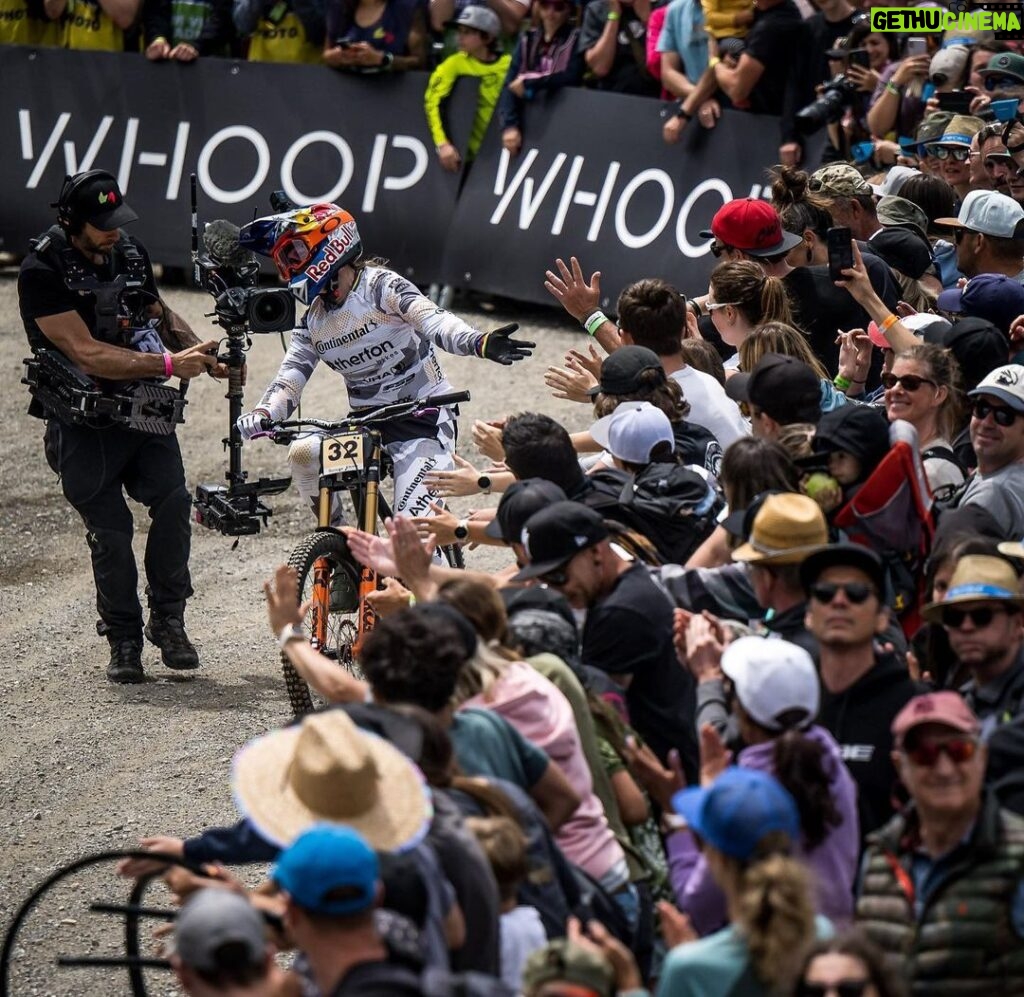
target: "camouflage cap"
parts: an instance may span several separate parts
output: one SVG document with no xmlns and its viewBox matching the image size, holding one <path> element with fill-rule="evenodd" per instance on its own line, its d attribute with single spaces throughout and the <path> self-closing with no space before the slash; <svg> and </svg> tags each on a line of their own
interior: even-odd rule
<svg viewBox="0 0 1024 997">
<path fill-rule="evenodd" d="M 952 119 L 954 115 L 950 112 L 939 112 L 926 117 L 919 126 L 916 135 L 917 143 L 922 144 L 937 141 L 945 132 L 946 126 Z"/>
<path fill-rule="evenodd" d="M 614 975 L 611 967 L 603 957 L 565 939 L 559 939 L 532 953 L 527 961 L 522 974 L 522 990 L 529 995 L 544 984 L 555 981 L 574 984 L 589 989 L 598 997 L 613 997 L 615 992 Z"/>
<path fill-rule="evenodd" d="M 848 163 L 833 163 L 814 172 L 809 180 L 809 190 L 829 196 L 852 197 L 863 195 L 873 195 L 872 187 L 856 168 Z"/>
<path fill-rule="evenodd" d="M 916 204 L 908 199 L 893 195 L 888 195 L 881 198 L 877 205 L 877 216 L 880 223 L 883 227 L 897 226 L 910 228 L 920 234 L 922 238 L 927 238 L 927 230 L 930 223 L 925 212 Z"/>
</svg>

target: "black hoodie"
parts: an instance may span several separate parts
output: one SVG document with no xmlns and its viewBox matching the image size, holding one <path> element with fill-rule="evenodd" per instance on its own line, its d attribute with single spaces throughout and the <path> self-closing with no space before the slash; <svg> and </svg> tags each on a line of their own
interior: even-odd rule
<svg viewBox="0 0 1024 997">
<path fill-rule="evenodd" d="M 876 665 L 844 692 L 832 694 L 823 686 L 818 723 L 833 735 L 840 746 L 844 760 L 858 787 L 858 807 L 862 837 L 885 823 L 896 812 L 891 800 L 898 780 L 890 757 L 893 745 L 891 725 L 896 715 L 911 698 L 928 691 L 926 687 L 911 680 L 905 666 L 894 655 L 884 655 L 876 653 Z"/>
</svg>

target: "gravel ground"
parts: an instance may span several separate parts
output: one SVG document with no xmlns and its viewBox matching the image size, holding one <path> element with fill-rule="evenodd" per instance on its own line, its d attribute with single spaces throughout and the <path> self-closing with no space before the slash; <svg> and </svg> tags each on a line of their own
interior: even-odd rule
<svg viewBox="0 0 1024 997">
<path fill-rule="evenodd" d="M 0 340 L 0 363 L 6 388 L 0 397 L 4 433 L 0 516 L 0 599 L 6 679 L 0 687 L 0 926 L 5 933 L 16 909 L 36 885 L 66 862 L 100 851 L 132 847 L 143 834 L 187 834 L 236 819 L 227 781 L 230 758 L 245 741 L 288 720 L 288 705 L 275 647 L 265 624 L 260 585 L 314 523 L 293 492 L 269 499 L 274 511 L 269 530 L 237 542 L 194 526 L 191 565 L 195 593 L 186 620 L 202 656 L 202 669 L 189 679 L 161 668 L 157 650 L 148 644 L 143 653 L 149 681 L 139 686 L 112 686 L 104 677 L 108 646 L 95 632 L 94 589 L 81 520 L 65 501 L 42 453 L 42 423 L 25 415 L 29 395 L 19 381 L 27 349 L 17 308 L 16 273 L 0 272 L 0 316 L 8 333 Z M 39 904 L 19 933 L 9 993 L 14 997 L 32 994 L 129 994 L 123 970 L 58 970 L 52 965 L 56 955 L 115 954 L 119 949 L 119 919 L 87 912 L 87 900 L 125 901 L 128 892 L 105 865 L 80 875 Z M 468 321 L 484 329 L 519 320 L 522 335 L 539 343 L 535 356 L 512 370 L 469 358 L 444 358 L 451 383 L 473 392 L 473 401 L 463 407 L 461 454 L 476 461 L 468 431 L 471 420 L 539 407 L 575 430 L 587 424 L 584 408 L 553 400 L 541 380 L 544 369 L 581 341 L 578 328 L 550 309 L 519 309 L 504 301 L 494 312 L 455 308 Z M 220 481 L 227 464 L 220 445 L 228 410 L 219 384 L 202 377 L 190 392 L 186 423 L 179 431 L 188 483 Z M 318 370 L 304 397 L 306 413 L 325 417 L 345 411 L 340 378 Z M 258 337 L 249 356 L 250 402 L 275 372 L 283 351 L 277 336 Z M 207 296 L 173 289 L 166 297 L 203 337 L 210 331 Z M 255 474 L 286 474 L 284 449 L 264 444 L 247 450 L 247 467 Z M 506 561 L 498 551 L 469 551 L 468 564 L 493 569 Z M 140 566 L 148 527 L 144 510 L 136 506 L 136 551 Z M 150 993 L 176 993 L 166 972 L 149 974 Z M 475 504 L 464 498 L 453 506 L 460 512 Z"/>
</svg>

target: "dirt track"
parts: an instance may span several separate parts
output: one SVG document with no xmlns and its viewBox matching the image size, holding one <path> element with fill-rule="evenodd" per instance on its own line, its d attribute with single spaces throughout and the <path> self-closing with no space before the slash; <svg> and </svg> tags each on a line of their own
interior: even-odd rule
<svg viewBox="0 0 1024 997">
<path fill-rule="evenodd" d="M 147 645 L 143 658 L 151 681 L 139 686 L 113 686 L 105 678 L 107 643 L 95 634 L 94 590 L 82 523 L 66 502 L 42 455 L 42 423 L 25 415 L 29 395 L 19 382 L 27 349 L 17 308 L 15 272 L 0 273 L 2 396 L 3 453 L 0 507 L 0 606 L 2 613 L 3 680 L 0 689 L 0 932 L 32 888 L 61 865 L 91 852 L 130 847 L 145 833 L 187 834 L 236 819 L 226 778 L 232 753 L 249 738 L 287 720 L 288 707 L 273 641 L 265 623 L 260 584 L 313 524 L 293 492 L 269 500 L 275 511 L 269 530 L 239 543 L 194 526 L 191 566 L 195 592 L 187 613 L 188 630 L 201 650 L 203 666 L 193 678 L 180 679 L 160 666 L 157 649 Z M 112 954 L 118 950 L 117 921 L 86 912 L 83 898 L 126 899 L 127 889 L 113 881 L 108 866 L 79 880 L 37 908 L 20 936 L 10 994 L 128 994 L 123 970 L 57 970 L 47 964 L 58 954 Z M 525 337 L 539 342 L 534 358 L 513 370 L 476 360 L 445 357 L 451 383 L 471 390 L 475 399 L 463 408 L 461 454 L 480 463 L 467 433 L 471 420 L 535 407 L 562 419 L 571 430 L 587 424 L 584 408 L 553 400 L 541 381 L 544 368 L 582 340 L 572 325 L 541 309 L 519 315 L 505 308 L 493 313 L 459 312 L 484 329 L 519 319 Z M 226 465 L 220 442 L 226 427 L 226 402 L 219 384 L 202 377 L 190 391 L 186 425 L 179 430 L 189 485 L 221 479 Z M 326 417 L 346 410 L 340 379 L 321 369 L 303 398 L 306 413 Z M 257 337 L 249 359 L 250 401 L 276 370 L 283 348 L 276 336 Z M 166 296 L 202 336 L 209 331 L 208 298 L 193 292 L 171 291 Z M 247 465 L 255 474 L 285 474 L 284 450 L 265 444 L 247 450 Z M 477 551 L 468 553 L 468 564 L 492 568 L 504 562 L 499 554 Z M 144 511 L 135 506 L 137 558 L 141 564 L 147 525 Z M 150 973 L 150 993 L 175 993 L 166 973 Z M 475 503 L 462 498 L 454 509 L 469 509 Z"/>
</svg>

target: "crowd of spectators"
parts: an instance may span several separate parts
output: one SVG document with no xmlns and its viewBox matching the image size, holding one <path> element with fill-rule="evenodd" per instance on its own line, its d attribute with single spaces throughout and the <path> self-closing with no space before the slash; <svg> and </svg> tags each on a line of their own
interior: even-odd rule
<svg viewBox="0 0 1024 997">
<path fill-rule="evenodd" d="M 542 95 L 570 85 L 677 102 L 662 125 L 665 142 L 677 142 L 690 120 L 713 130 L 724 108 L 781 117 L 779 160 L 784 166 L 801 163 L 808 134 L 828 129 L 824 160 L 850 161 L 878 168 L 920 160 L 928 172 L 943 177 L 962 198 L 985 169 L 982 144 L 998 139 L 998 124 L 1012 117 L 1024 92 L 1024 58 L 1017 42 L 995 41 L 989 33 L 929 33 L 914 37 L 872 32 L 869 21 L 870 3 L 860 8 L 843 0 L 643 0 L 288 0 L 3 0 L 0 43 L 139 53 L 154 61 L 223 56 L 266 62 L 321 64 L 340 72 L 371 76 L 413 70 L 431 70 L 425 107 L 441 165 L 454 172 L 471 161 L 496 109 L 504 148 L 517 155 L 530 114 L 543 114 Z M 445 134 L 440 106 L 461 75 L 480 79 L 478 114 L 466 149 L 457 150 Z M 1024 197 L 1015 175 L 999 182 Z"/>
<path fill-rule="evenodd" d="M 386 536 L 346 531 L 353 556 L 390 580 L 372 599 L 381 621 L 360 646 L 356 675 L 303 640 L 294 571 L 282 567 L 265 587 L 270 627 L 293 666 L 329 706 L 242 747 L 229 774 L 239 823 L 144 839 L 143 848 L 190 862 L 165 874 L 183 899 L 173 966 L 188 993 L 640 995 L 916 995 L 1024 993 L 1024 140 L 1024 57 L 992 38 L 924 36 L 924 52 L 908 38 L 878 35 L 846 0 L 826 0 L 814 14 L 791 0 L 632 2 L 538 0 L 534 23 L 517 35 L 530 8 L 514 0 L 484 5 L 353 2 L 318 11 L 286 0 L 128 9 L 132 0 L 104 0 L 91 24 L 117 49 L 139 20 L 148 57 L 185 59 L 231 49 L 243 37 L 260 59 L 286 37 L 287 61 L 323 61 L 338 70 L 368 73 L 430 67 L 427 112 L 441 164 L 455 171 L 473 156 L 496 106 L 505 149 L 519 152 L 539 93 L 571 84 L 682 101 L 663 129 L 672 142 L 688 127 L 713 128 L 723 107 L 781 115 L 783 132 L 768 199 L 734 199 L 714 214 L 704 235 L 717 262 L 707 287 L 679 289 L 653 276 L 622 289 L 614 322 L 601 309 L 600 281 L 574 258 L 547 271 L 546 287 L 591 339 L 544 375 L 555 396 L 592 407 L 590 430 L 574 434 L 539 410 L 472 427 L 481 462 L 428 476 L 437 496 L 483 495 L 468 520 L 447 512 L 389 523 Z M 443 101 L 462 74 L 481 78 L 481 105 L 467 150 L 457 150 L 444 130 Z M 497 573 L 449 569 L 431 557 L 434 543 L 504 546 L 510 564 Z M 801 115 L 824 79 L 813 113 L 830 135 L 825 165 L 802 171 Z M 250 893 L 224 866 L 272 861 L 264 887 Z M 49 1 L 23 24 L 50 31 L 63 11 Z M 457 50 L 436 55 L 430 39 L 455 24 Z M 162 867 L 156 858 L 125 863 L 128 877 Z M 298 952 L 287 973 L 272 960 L 275 949 Z M 77 1 L 63 22 L 69 45 L 81 6 Z"/>
</svg>

